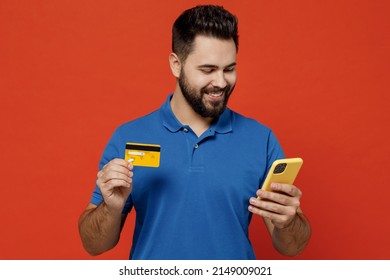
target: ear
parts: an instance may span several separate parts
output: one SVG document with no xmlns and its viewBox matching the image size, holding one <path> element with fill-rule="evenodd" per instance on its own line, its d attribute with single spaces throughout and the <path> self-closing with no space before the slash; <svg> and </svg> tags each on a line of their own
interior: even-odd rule
<svg viewBox="0 0 390 280">
<path fill-rule="evenodd" d="M 176 54 L 175 53 L 171 53 L 169 56 L 169 61 L 171 70 L 173 75 L 177 78 L 179 78 L 181 71 L 182 64 L 181 64 L 180 60 Z"/>
</svg>

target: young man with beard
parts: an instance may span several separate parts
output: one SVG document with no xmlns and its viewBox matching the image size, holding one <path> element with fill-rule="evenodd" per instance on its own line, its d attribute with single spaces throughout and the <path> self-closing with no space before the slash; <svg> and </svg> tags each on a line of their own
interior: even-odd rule
<svg viewBox="0 0 390 280">
<path fill-rule="evenodd" d="M 237 18 L 221 7 L 213 6 L 198 6 L 183 13 L 174 23 L 172 41 L 173 51 L 169 56 L 172 73 L 177 79 L 176 88 L 160 109 L 146 116 L 122 125 L 116 130 L 103 153 L 97 178 L 97 185 L 89 205 L 80 218 L 79 225 L 80 233 L 85 249 L 94 256 L 115 247 L 127 215 L 133 207 L 137 213 L 130 259 L 255 259 L 255 254 L 248 236 L 248 228 L 253 213 L 263 217 L 277 250 L 286 255 L 295 255 L 302 251 L 310 238 L 310 227 L 300 208 L 301 191 L 293 185 L 281 184 L 272 185 L 275 192 L 265 192 L 258 189 L 273 161 L 284 157 L 281 147 L 270 129 L 253 120 L 231 111 L 226 105 L 236 83 L 236 57 L 238 45 Z M 159 145 L 161 158 L 158 168 L 135 166 L 123 159 L 127 142 Z M 246 158 L 243 164 L 236 163 L 239 158 Z M 257 195 L 265 200 L 256 199 Z"/>
</svg>

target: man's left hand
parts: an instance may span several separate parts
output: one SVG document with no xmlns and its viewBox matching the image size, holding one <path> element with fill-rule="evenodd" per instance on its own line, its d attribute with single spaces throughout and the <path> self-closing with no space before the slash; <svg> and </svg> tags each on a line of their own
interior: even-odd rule
<svg viewBox="0 0 390 280">
<path fill-rule="evenodd" d="M 296 186 L 288 184 L 272 183 L 271 185 L 272 191 L 265 191 L 260 189 L 255 193 L 261 198 L 259 199 L 254 197 L 250 198 L 250 203 L 248 210 L 254 214 L 260 215 L 261 217 L 269 219 L 276 228 L 282 229 L 288 227 L 293 220 L 296 216 L 300 205 L 300 201 L 302 193 Z"/>
</svg>

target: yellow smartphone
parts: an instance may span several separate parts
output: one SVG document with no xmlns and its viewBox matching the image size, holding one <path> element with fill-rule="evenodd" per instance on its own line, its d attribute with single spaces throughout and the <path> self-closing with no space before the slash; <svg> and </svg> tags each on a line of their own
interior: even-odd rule
<svg viewBox="0 0 390 280">
<path fill-rule="evenodd" d="M 271 191 L 271 183 L 278 183 L 293 184 L 304 161 L 300 158 L 289 158 L 287 159 L 283 159 L 275 160 L 272 165 L 262 186 L 261 190 Z"/>
</svg>

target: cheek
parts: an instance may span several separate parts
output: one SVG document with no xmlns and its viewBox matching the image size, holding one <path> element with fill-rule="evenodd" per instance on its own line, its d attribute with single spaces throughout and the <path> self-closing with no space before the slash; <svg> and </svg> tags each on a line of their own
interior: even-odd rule
<svg viewBox="0 0 390 280">
<path fill-rule="evenodd" d="M 188 81 L 192 88 L 198 90 L 198 91 L 210 85 L 211 81 L 212 80 L 208 77 L 204 75 L 195 75 L 191 77 L 192 78 L 188 77 Z"/>
<path fill-rule="evenodd" d="M 236 82 L 237 77 L 236 74 L 237 73 L 231 73 L 225 76 L 225 78 L 226 82 L 232 86 L 234 86 Z"/>
</svg>

